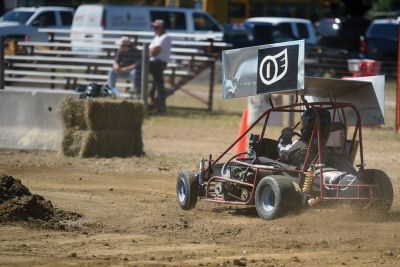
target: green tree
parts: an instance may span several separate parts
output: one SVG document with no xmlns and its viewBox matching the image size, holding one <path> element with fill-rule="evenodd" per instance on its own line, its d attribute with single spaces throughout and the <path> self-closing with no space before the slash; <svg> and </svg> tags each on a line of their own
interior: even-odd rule
<svg viewBox="0 0 400 267">
<path fill-rule="evenodd" d="M 391 11 L 393 10 L 393 6 L 394 0 L 373 0 L 372 3 L 372 10 L 375 11 L 383 12 L 387 11 Z"/>
</svg>

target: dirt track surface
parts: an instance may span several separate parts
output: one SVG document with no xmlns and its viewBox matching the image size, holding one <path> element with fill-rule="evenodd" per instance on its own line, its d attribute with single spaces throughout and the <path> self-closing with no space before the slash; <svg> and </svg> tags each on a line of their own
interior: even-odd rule
<svg viewBox="0 0 400 267">
<path fill-rule="evenodd" d="M 169 126 L 169 118 L 165 118 L 165 124 L 146 122 L 144 128 L 144 138 L 146 157 L 126 159 L 86 159 L 64 158 L 52 152 L 0 151 L 0 173 L 11 175 L 21 180 L 32 193 L 39 194 L 52 202 L 54 206 L 81 214 L 83 218 L 68 222 L 70 230 L 65 231 L 39 228 L 24 224 L 8 223 L 0 225 L 0 266 L 57 266 L 61 265 L 130 266 L 338 266 L 400 266 L 400 218 L 398 160 L 400 156 L 400 141 L 385 132 L 373 133 L 374 139 L 365 139 L 365 150 L 368 166 L 384 169 L 393 179 L 395 193 L 395 199 L 392 211 L 385 217 L 351 211 L 348 207 L 333 209 L 313 209 L 271 221 L 264 221 L 258 218 L 254 209 L 212 204 L 200 201 L 194 210 L 187 212 L 180 209 L 175 199 L 175 182 L 177 170 L 195 167 L 200 156 L 223 150 L 234 137 L 237 123 L 218 128 L 215 124 L 212 133 L 193 131 L 196 126 L 191 124 L 190 119 L 185 122 L 188 127 Z"/>
</svg>

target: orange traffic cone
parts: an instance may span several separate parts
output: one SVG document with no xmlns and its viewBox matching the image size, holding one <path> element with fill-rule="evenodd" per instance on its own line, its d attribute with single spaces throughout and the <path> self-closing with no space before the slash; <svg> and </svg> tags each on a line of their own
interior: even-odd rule
<svg viewBox="0 0 400 267">
<path fill-rule="evenodd" d="M 237 138 L 244 134 L 247 129 L 247 122 L 248 112 L 247 108 L 243 110 L 242 117 L 240 123 L 239 129 L 237 134 Z M 234 148 L 234 151 L 235 155 L 240 153 L 243 152 L 247 151 L 247 136 L 245 135 L 237 142 Z M 241 158 L 245 157 L 245 155 L 243 155 L 239 158 Z"/>
</svg>

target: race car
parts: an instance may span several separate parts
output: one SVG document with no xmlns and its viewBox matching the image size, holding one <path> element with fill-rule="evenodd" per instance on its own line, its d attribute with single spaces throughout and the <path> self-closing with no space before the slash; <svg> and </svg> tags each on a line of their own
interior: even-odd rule
<svg viewBox="0 0 400 267">
<path fill-rule="evenodd" d="M 393 200 L 393 187 L 389 177 L 382 170 L 365 168 L 362 137 L 362 125 L 369 124 L 375 120 L 380 122 L 384 116 L 378 113 L 382 105 L 374 86 L 381 77 L 371 81 L 359 81 L 315 78 L 306 80 L 306 90 L 296 93 L 295 102 L 288 105 L 275 107 L 270 99 L 271 105 L 251 126 L 220 155 L 214 159 L 211 154 L 208 158 L 201 159 L 197 172 L 181 171 L 178 175 L 176 185 L 176 195 L 180 207 L 186 211 L 195 207 L 198 200 L 227 204 L 250 205 L 255 207 L 260 218 L 269 220 L 308 207 L 319 206 L 325 203 L 344 202 L 357 208 L 370 209 L 386 212 L 390 210 Z M 280 136 L 276 139 L 270 137 L 268 123 L 272 114 L 277 112 L 296 114 L 297 122 L 282 129 Z M 239 153 L 227 158 L 230 151 L 242 138 L 246 138 L 250 133 L 248 150 Z M 348 100 L 358 98 L 358 94 L 363 94 L 362 104 Z M 256 125 L 264 120 L 260 133 L 255 133 Z M 354 166 L 355 159 L 360 162 Z"/>
</svg>

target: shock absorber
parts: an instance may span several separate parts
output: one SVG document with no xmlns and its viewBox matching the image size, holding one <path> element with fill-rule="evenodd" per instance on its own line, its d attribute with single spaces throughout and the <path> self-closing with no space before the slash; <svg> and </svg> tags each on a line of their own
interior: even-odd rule
<svg viewBox="0 0 400 267">
<path fill-rule="evenodd" d="M 197 176 L 198 180 L 198 186 L 200 191 L 202 189 L 203 181 L 204 183 L 205 173 L 205 162 L 208 160 L 204 158 L 201 158 L 200 163 L 198 177 Z"/>
<path fill-rule="evenodd" d="M 311 193 L 312 185 L 314 179 L 315 173 L 315 169 L 314 165 L 311 165 L 310 167 L 310 171 L 306 172 L 306 173 L 302 190 L 305 193 L 309 194 Z"/>
</svg>

